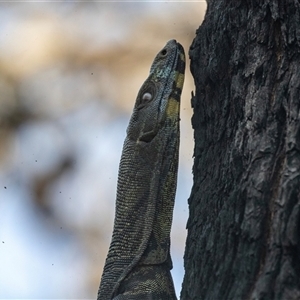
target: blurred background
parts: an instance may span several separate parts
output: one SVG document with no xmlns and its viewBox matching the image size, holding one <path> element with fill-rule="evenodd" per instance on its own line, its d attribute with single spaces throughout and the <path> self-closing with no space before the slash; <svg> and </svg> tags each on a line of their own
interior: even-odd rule
<svg viewBox="0 0 300 300">
<path fill-rule="evenodd" d="M 127 126 L 138 90 L 147 77 L 153 59 L 166 42 L 173 38 L 183 44 L 187 57 L 186 77 L 181 107 L 181 137 L 179 174 L 172 232 L 171 251 L 174 267 L 172 271 L 178 297 L 184 272 L 183 260 L 188 212 L 187 200 L 192 186 L 193 140 L 190 100 L 193 83 L 189 70 L 188 50 L 205 13 L 206 5 L 205 1 L 189 2 L 60 2 L 1 2 L 0 8 L 0 299 L 31 298 L 46 299 L 95 299 L 111 237 L 113 223 L 118 167 Z"/>
</svg>

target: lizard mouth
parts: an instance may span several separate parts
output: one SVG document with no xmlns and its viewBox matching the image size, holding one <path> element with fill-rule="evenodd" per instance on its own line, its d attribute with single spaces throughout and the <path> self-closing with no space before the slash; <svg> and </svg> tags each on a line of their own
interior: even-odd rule
<svg viewBox="0 0 300 300">
<path fill-rule="evenodd" d="M 153 130 L 148 132 L 147 132 L 142 135 L 139 139 L 139 141 L 147 143 L 151 142 L 153 140 L 157 133 L 157 132 Z"/>
</svg>

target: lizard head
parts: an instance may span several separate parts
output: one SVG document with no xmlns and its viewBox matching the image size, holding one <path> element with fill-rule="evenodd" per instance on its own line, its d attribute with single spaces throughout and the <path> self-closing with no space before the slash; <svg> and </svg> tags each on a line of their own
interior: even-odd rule
<svg viewBox="0 0 300 300">
<path fill-rule="evenodd" d="M 149 76 L 140 89 L 136 101 L 131 119 L 127 131 L 127 135 L 130 140 L 139 143 L 150 143 L 158 134 L 163 128 L 173 126 L 176 128 L 176 124 L 179 124 L 180 98 L 184 80 L 185 62 L 185 54 L 182 46 L 174 40 L 170 40 L 162 50 L 157 54 L 151 67 Z"/>
</svg>

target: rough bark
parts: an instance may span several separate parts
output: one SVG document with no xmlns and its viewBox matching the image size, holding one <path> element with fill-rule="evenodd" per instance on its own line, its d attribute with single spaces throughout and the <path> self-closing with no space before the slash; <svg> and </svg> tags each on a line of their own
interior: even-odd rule
<svg viewBox="0 0 300 300">
<path fill-rule="evenodd" d="M 191 71 L 194 77 L 196 89 L 192 102 L 194 113 L 192 120 L 195 140 L 193 175 L 194 183 L 189 201 L 190 214 L 187 226 L 188 232 L 185 255 L 185 275 L 180 299 L 300 299 L 300 111 L 300 6 L 298 0 L 210 0 L 203 24 L 199 28 L 190 49 Z"/>
</svg>

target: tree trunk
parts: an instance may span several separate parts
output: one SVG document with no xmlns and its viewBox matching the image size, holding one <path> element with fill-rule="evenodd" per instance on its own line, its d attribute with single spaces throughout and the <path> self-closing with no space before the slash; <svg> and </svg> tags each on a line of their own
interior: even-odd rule
<svg viewBox="0 0 300 300">
<path fill-rule="evenodd" d="M 195 140 L 194 159 L 194 183 L 189 201 L 190 211 L 185 256 L 185 276 L 180 299 L 265 299 L 300 299 L 300 25 L 300 9 L 299 0 L 210 0 L 205 18 L 190 49 L 191 69 L 196 84 L 196 93 L 192 100 L 194 111 L 192 122 Z"/>
</svg>

